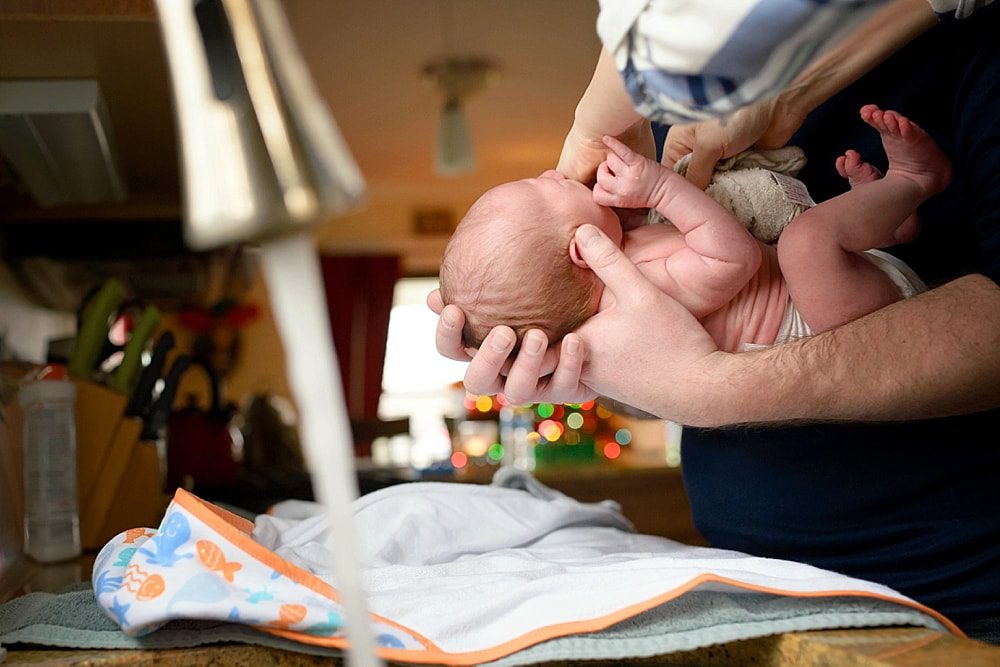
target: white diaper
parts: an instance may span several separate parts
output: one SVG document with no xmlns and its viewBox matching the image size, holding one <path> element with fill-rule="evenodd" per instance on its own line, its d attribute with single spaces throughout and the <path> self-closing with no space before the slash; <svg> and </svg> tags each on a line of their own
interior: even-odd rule
<svg viewBox="0 0 1000 667">
<path fill-rule="evenodd" d="M 926 285 L 909 266 L 895 256 L 876 249 L 872 249 L 864 252 L 867 259 L 890 277 L 894 284 L 898 287 L 903 298 L 907 298 L 928 290 Z"/>
<path fill-rule="evenodd" d="M 864 256 L 873 264 L 885 273 L 899 289 L 902 298 L 908 298 L 916 294 L 927 291 L 927 286 L 909 266 L 894 256 L 876 249 L 865 251 Z M 785 313 L 777 335 L 772 345 L 777 345 L 814 335 L 812 331 L 789 298 Z M 743 352 L 767 348 L 771 345 L 753 344 L 748 343 L 743 345 Z"/>
</svg>

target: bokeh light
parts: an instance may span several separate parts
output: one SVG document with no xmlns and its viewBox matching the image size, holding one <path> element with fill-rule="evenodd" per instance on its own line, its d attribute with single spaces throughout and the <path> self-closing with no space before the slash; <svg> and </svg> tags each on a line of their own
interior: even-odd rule
<svg viewBox="0 0 1000 667">
<path fill-rule="evenodd" d="M 621 447 L 615 442 L 607 442 L 604 446 L 603 452 L 605 457 L 610 460 L 616 459 L 620 456 L 621 452 Z"/>
<path fill-rule="evenodd" d="M 564 429 L 561 423 L 551 420 L 545 420 L 538 425 L 538 431 L 541 435 L 543 437 L 550 442 L 555 442 L 561 437 Z"/>
<path fill-rule="evenodd" d="M 632 439 L 632 435 L 628 428 L 620 428 L 615 434 L 615 441 L 620 445 L 628 445 Z"/>
<path fill-rule="evenodd" d="M 468 462 L 468 458 L 466 454 L 462 452 L 454 452 L 451 456 L 451 462 L 454 468 L 459 469 L 464 468 Z"/>
<path fill-rule="evenodd" d="M 583 426 L 584 422 L 584 417 L 578 412 L 571 412 L 566 418 L 566 423 L 569 428 L 575 429 L 579 429 Z"/>
</svg>

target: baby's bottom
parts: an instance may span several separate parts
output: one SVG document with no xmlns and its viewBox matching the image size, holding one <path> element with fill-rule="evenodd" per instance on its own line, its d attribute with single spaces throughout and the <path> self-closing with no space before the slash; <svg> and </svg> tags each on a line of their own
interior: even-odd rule
<svg viewBox="0 0 1000 667">
<path fill-rule="evenodd" d="M 886 273 L 867 259 L 863 253 L 868 248 L 844 249 L 837 234 L 837 226 L 820 222 L 794 227 L 794 221 L 782 233 L 778 245 L 779 263 L 788 288 L 790 299 L 814 334 L 831 329 L 875 311 L 902 298 L 899 288 Z M 802 220 L 803 213 L 796 221 Z"/>
<path fill-rule="evenodd" d="M 885 275 L 896 291 L 893 301 L 909 297 L 927 290 L 927 286 L 908 265 L 895 257 L 879 250 L 871 249 L 859 255 Z M 773 344 L 777 345 L 810 336 L 816 333 L 805 320 L 790 297 L 784 318 Z M 750 345 L 743 350 L 770 347 L 766 345 Z"/>
</svg>

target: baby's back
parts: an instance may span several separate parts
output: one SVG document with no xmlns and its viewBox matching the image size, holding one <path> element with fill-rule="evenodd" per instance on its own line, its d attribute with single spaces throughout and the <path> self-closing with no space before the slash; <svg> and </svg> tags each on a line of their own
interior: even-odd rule
<svg viewBox="0 0 1000 667">
<path fill-rule="evenodd" d="M 743 351 L 746 345 L 770 345 L 774 343 L 783 321 L 789 302 L 787 286 L 781 274 L 775 248 L 762 243 L 762 259 L 760 268 L 754 275 L 725 306 L 701 319 L 702 324 L 723 350 L 731 352 Z"/>
<path fill-rule="evenodd" d="M 761 264 L 750 279 L 732 285 L 732 291 L 723 305 L 699 319 L 722 350 L 734 352 L 743 351 L 745 344 L 770 345 L 775 341 L 788 304 L 788 293 L 778 265 L 777 252 L 773 246 L 761 243 Z M 692 286 L 684 283 L 686 277 L 675 272 L 668 276 L 665 272 L 665 259 L 684 246 L 683 236 L 670 224 L 641 227 L 626 234 L 624 251 L 646 277 L 667 294 L 690 308 L 685 302 L 687 293 Z"/>
</svg>

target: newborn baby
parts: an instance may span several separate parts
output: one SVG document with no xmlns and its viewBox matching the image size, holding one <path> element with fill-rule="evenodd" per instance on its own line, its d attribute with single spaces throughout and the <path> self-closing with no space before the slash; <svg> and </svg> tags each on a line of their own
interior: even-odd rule
<svg viewBox="0 0 1000 667">
<path fill-rule="evenodd" d="M 466 346 L 477 348 L 494 325 L 512 326 L 520 341 L 527 329 L 541 329 L 552 344 L 609 303 L 602 284 L 578 255 L 573 234 L 583 224 L 593 224 L 618 244 L 650 281 L 693 313 L 723 351 L 738 351 L 780 343 L 825 331 L 927 288 L 907 265 L 876 248 L 911 240 L 918 233 L 917 206 L 948 185 L 951 164 L 926 133 L 902 115 L 869 104 L 861 109 L 862 119 L 880 133 L 890 166 L 884 176 L 852 150 L 837 160 L 838 172 L 850 181 L 851 190 L 803 212 L 785 228 L 775 246 L 756 240 L 729 211 L 677 174 L 607 136 L 604 140 L 610 151 L 592 190 L 551 170 L 536 178 L 507 183 L 487 191 L 468 211 L 445 250 L 440 272 L 442 300 L 460 307 L 467 317 L 463 337 Z M 670 223 L 647 225 L 625 231 L 614 209 L 655 209 Z"/>
</svg>

